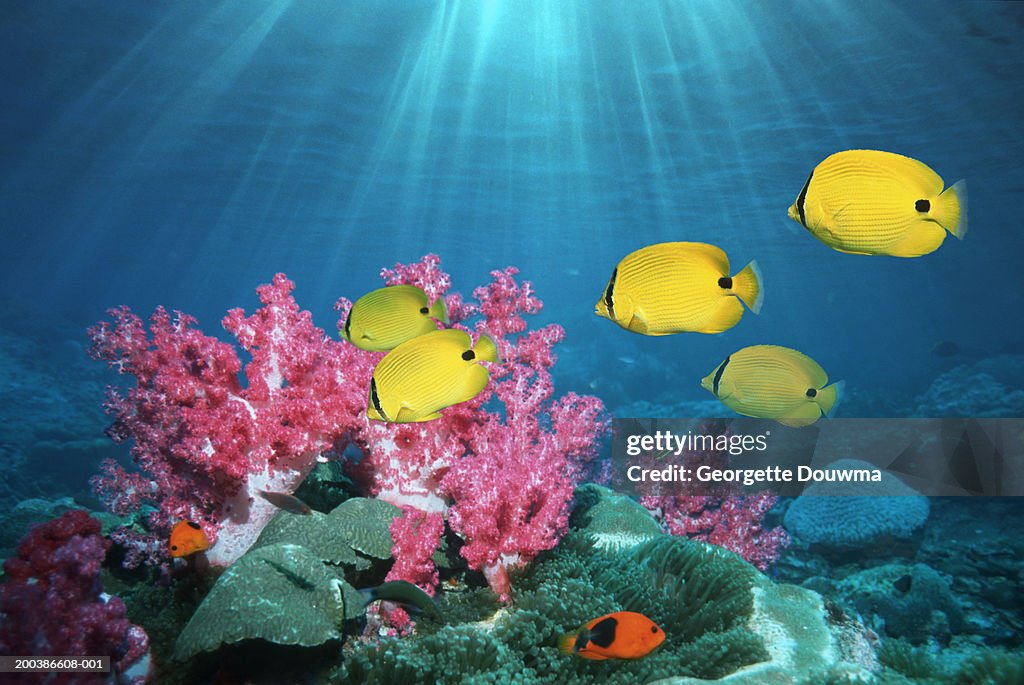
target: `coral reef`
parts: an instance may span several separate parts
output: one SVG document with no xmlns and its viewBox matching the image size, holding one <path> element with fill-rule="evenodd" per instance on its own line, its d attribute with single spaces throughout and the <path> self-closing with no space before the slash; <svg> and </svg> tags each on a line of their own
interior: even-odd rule
<svg viewBox="0 0 1024 685">
<path fill-rule="evenodd" d="M 856 573 L 836 582 L 837 595 L 843 604 L 853 608 L 880 634 L 903 639 L 915 645 L 927 644 L 948 645 L 953 635 L 960 633 L 965 627 L 962 610 L 952 593 L 950 580 L 924 564 L 888 564 Z"/>
<path fill-rule="evenodd" d="M 893 538 L 908 538 L 926 522 L 929 512 L 929 503 L 927 498 L 919 494 L 896 477 L 884 471 L 879 483 L 817 482 L 809 486 L 787 509 L 783 521 L 786 528 L 800 541 L 828 548 L 863 550 L 873 545 L 882 544 Z M 827 467 L 834 470 L 874 468 L 871 464 L 856 459 L 841 459 Z"/>
<path fill-rule="evenodd" d="M 1020 417 L 1024 414 L 1024 358 L 1018 355 L 1002 355 L 983 359 L 972 364 L 958 366 L 937 377 L 926 391 L 915 399 L 914 415 L 928 417 Z"/>
<path fill-rule="evenodd" d="M 312 324 L 309 312 L 300 312 L 291 294 L 294 284 L 279 273 L 270 284 L 257 288 L 263 306 L 248 318 L 240 308 L 229 312 L 222 323 L 251 358 L 243 370 L 249 385 L 243 388 L 237 378 L 243 367 L 234 347 L 195 330 L 193 318 L 179 312 L 172 317 L 160 307 L 152 316 L 148 333 L 143 322 L 125 307 L 110 311 L 114 323 L 102 322 L 91 330 L 93 356 L 136 378 L 137 385 L 124 394 L 111 389 L 107 407 L 116 419 L 109 433 L 117 441 L 133 440 L 132 454 L 143 473 L 128 473 L 110 461 L 93 485 L 113 512 L 123 514 L 138 509 L 144 501 L 157 505 L 148 522 L 152 532 L 163 537 L 177 519 L 193 520 L 203 526 L 214 545 L 208 554 L 212 562 L 227 566 L 247 549 L 277 509 L 255 494 L 259 489 L 293 493 L 314 465 L 365 409 L 360 383 L 369 377 L 373 359 L 334 342 Z"/>
<path fill-rule="evenodd" d="M 565 531 L 573 487 L 584 478 L 596 453 L 595 442 L 608 426 L 599 399 L 570 394 L 553 401 L 552 348 L 565 334 L 556 324 L 526 333 L 524 314 L 535 314 L 542 306 L 528 283 L 518 284 L 514 267 L 492 272 L 492 282 L 474 291 L 475 304 L 466 304 L 458 294 L 447 294 L 451 281 L 433 254 L 416 263 L 381 272 L 386 284 L 411 283 L 421 286 L 432 298 L 445 297 L 452 325 L 478 315 L 475 334 L 490 334 L 500 348 L 502 363 L 490 365 L 491 383 L 477 398 L 450 408 L 437 420 L 416 424 L 392 424 L 367 420 L 364 409 L 373 364 L 382 357 L 327 338 L 290 296 L 294 285 L 280 274 L 258 290 L 263 306 L 247 318 L 241 310 L 232 310 L 222 323 L 252 359 L 244 368 L 247 387 L 237 381 L 243 366 L 232 346 L 200 333 L 189 316 L 156 310 L 148 330 L 126 307 L 111 312 L 114 321 L 92 328 L 93 354 L 138 381 L 125 395 L 112 390 L 108 406 L 116 420 L 110 434 L 117 440 L 133 439 L 132 455 L 143 471 L 132 474 L 109 462 L 94 486 L 115 513 L 128 513 L 147 501 L 158 508 L 149 517 L 149 535 L 120 531 L 118 541 L 136 550 L 128 558 L 160 560 L 158 541 L 177 519 L 196 520 L 216 542 L 209 555 L 212 562 L 226 566 L 250 547 L 275 510 L 255 493 L 258 489 L 293 493 L 318 460 L 354 444 L 361 453 L 352 471 L 372 494 L 384 501 L 430 514 L 446 514 L 451 527 L 465 539 L 462 552 L 472 568 L 483 571 L 499 594 L 508 595 L 507 572 L 555 545 Z M 398 544 L 398 573 L 428 587 L 437 580 L 430 563 L 432 550 Z M 337 306 L 342 323 L 351 304 L 342 298 Z M 433 516 L 431 540 L 440 539 Z"/>
<path fill-rule="evenodd" d="M 199 607 L 177 640 L 173 658 L 180 660 L 188 659 L 202 652 L 213 651 L 221 646 L 254 639 L 285 645 L 314 646 L 342 637 L 341 620 L 350 610 L 354 601 L 361 608 L 357 592 L 343 587 L 344 581 L 315 555 L 299 545 L 278 543 L 253 549 L 226 570 Z"/>
<path fill-rule="evenodd" d="M 600 495 L 582 493 L 592 506 L 573 518 L 588 528 L 568 534 L 555 550 L 544 553 L 521 574 L 513 574 L 514 603 L 482 621 L 444 626 L 421 625 L 419 638 L 383 641 L 355 648 L 336 678 L 338 683 L 398 683 L 427 682 L 476 683 L 695 683 L 717 682 L 755 685 L 791 683 L 806 673 L 826 668 L 865 677 L 878 665 L 861 625 L 845 616 L 831 614 L 816 593 L 789 585 L 776 586 L 733 553 L 701 543 L 661 534 L 627 551 L 606 552 L 595 546 L 589 531 L 603 517 L 587 513 L 600 504 Z M 657 650 L 638 660 L 589 661 L 557 651 L 557 637 L 602 614 L 619 610 L 642 612 L 665 630 L 667 640 Z M 447 615 L 465 610 L 450 606 L 447 595 L 440 606 Z"/>
<path fill-rule="evenodd" d="M 111 657 L 112 677 L 123 677 L 126 681 L 142 683 L 148 671 L 148 641 L 145 632 L 128 620 L 123 602 L 118 598 L 103 594 L 99 578 L 101 565 L 111 543 L 100 535 L 100 523 L 83 510 L 73 509 L 46 523 L 34 527 L 18 546 L 18 556 L 8 559 L 4 565 L 6 580 L 0 590 L 0 652 L 8 655 L 69 656 L 107 655 Z M 108 683 L 108 674 L 83 674 L 80 683 Z M 33 682 L 46 682 L 47 673 L 26 675 Z"/>
</svg>

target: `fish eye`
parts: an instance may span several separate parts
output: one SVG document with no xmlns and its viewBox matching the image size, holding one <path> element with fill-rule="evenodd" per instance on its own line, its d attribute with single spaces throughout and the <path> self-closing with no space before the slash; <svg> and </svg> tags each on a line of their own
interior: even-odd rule
<svg viewBox="0 0 1024 685">
<path fill-rule="evenodd" d="M 654 634 L 656 634 L 659 630 L 657 626 L 652 626 L 651 628 L 651 632 Z"/>
<path fill-rule="evenodd" d="M 178 547 L 177 545 L 172 545 L 171 548 L 172 551 L 177 551 Z"/>
</svg>

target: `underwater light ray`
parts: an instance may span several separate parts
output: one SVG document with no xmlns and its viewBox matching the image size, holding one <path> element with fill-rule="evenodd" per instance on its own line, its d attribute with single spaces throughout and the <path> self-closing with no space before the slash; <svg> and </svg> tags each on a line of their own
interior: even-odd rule
<svg viewBox="0 0 1024 685">
<path fill-rule="evenodd" d="M 424 180 L 422 172 L 431 135 L 431 124 L 437 108 L 441 86 L 449 68 L 450 46 L 454 34 L 459 3 L 441 2 L 417 42 L 409 46 L 392 78 L 394 85 L 390 91 L 382 120 L 362 171 L 349 198 L 344 218 L 340 221 L 338 265 L 365 236 L 366 208 L 371 200 L 380 195 L 405 199 L 404 203 L 389 203 L 390 216 L 376 230 L 387 230 L 395 241 L 409 241 L 417 207 L 406 200 L 411 195 L 422 197 L 430 194 L 429 182 L 424 188 L 417 183 Z M 382 185 L 389 180 L 394 187 L 391 192 Z M 416 188 L 416 193 L 403 192 Z"/>
</svg>

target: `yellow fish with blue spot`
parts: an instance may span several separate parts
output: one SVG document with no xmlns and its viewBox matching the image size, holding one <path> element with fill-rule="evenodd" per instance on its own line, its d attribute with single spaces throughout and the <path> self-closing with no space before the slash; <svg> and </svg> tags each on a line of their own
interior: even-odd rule
<svg viewBox="0 0 1024 685">
<path fill-rule="evenodd" d="M 759 345 L 744 348 L 729 356 L 701 381 L 701 385 L 729 408 L 742 415 L 776 420 L 784 425 L 795 427 L 807 426 L 817 421 L 821 416 L 833 413 L 841 398 L 844 385 L 842 381 L 829 385 L 827 374 L 817 362 L 798 351 L 785 347 L 770 345 Z"/>
<path fill-rule="evenodd" d="M 397 423 L 420 422 L 439 418 L 443 409 L 473 398 L 485 388 L 489 380 L 489 372 L 480 362 L 497 362 L 499 356 L 494 340 L 482 333 L 474 346 L 468 333 L 457 329 L 448 329 L 426 333 L 404 343 L 389 352 L 376 366 L 371 379 L 367 414 L 370 419 Z"/>
<path fill-rule="evenodd" d="M 683 332 L 718 333 L 733 327 L 741 319 L 744 309 L 741 299 L 755 314 L 759 312 L 763 303 L 762 280 L 756 261 L 752 261 L 735 276 L 730 276 L 729 260 L 724 251 L 713 245 L 694 242 L 669 242 L 644 247 L 624 257 L 614 270 L 601 298 L 595 306 L 595 314 L 613 321 L 623 328 L 642 335 L 659 336 Z"/>
<path fill-rule="evenodd" d="M 814 168 L 788 213 L 789 217 L 798 222 L 815 237 L 836 250 L 846 253 L 914 257 L 934 252 L 943 242 L 948 231 L 962 240 L 967 232 L 967 183 L 962 180 L 947 188 L 939 175 L 926 165 L 914 159 L 894 153 L 872 150 L 848 150 L 831 155 Z"/>
<path fill-rule="evenodd" d="M 438 330 L 435 320 L 448 323 L 446 306 L 442 297 L 431 304 L 427 295 L 421 288 L 413 285 L 394 285 L 375 290 L 360 297 L 353 305 L 343 326 L 339 331 L 342 337 L 362 349 L 370 351 L 381 351 L 390 350 L 405 342 L 425 333 Z"/>
</svg>

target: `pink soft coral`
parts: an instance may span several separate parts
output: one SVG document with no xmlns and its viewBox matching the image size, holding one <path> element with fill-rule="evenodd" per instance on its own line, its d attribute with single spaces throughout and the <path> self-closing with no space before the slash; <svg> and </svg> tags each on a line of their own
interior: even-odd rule
<svg viewBox="0 0 1024 685">
<path fill-rule="evenodd" d="M 507 570 L 554 546 L 564 532 L 574 486 L 586 476 L 600 435 L 608 428 L 599 399 L 571 394 L 552 402 L 552 349 L 565 335 L 556 324 L 526 333 L 525 315 L 542 309 L 528 282 L 518 283 L 514 267 L 492 272 L 492 283 L 474 290 L 475 305 L 449 292 L 451 281 L 434 254 L 415 263 L 381 271 L 386 284 L 412 283 L 423 288 L 432 299 L 444 297 L 452 326 L 495 339 L 503 361 L 488 365 L 492 380 L 478 397 L 445 410 L 438 420 L 412 424 L 390 424 L 366 419 L 366 398 L 373 366 L 382 356 L 327 337 L 294 302 L 291 283 L 282 274 L 258 290 L 263 306 L 248 318 L 239 310 L 230 311 L 223 324 L 253 359 L 244 367 L 246 386 L 237 381 L 242 365 L 232 346 L 200 333 L 185 314 L 172 318 L 158 308 L 148 334 L 142 322 L 125 308 L 111 312 L 115 322 L 93 328 L 94 354 L 122 372 L 134 375 L 139 384 L 124 395 L 112 393 L 108 407 L 117 418 L 111 434 L 118 440 L 134 438 L 133 456 L 144 472 L 131 474 L 110 463 L 93 483 L 112 509 L 123 514 L 149 501 L 159 508 L 149 519 L 153 531 L 165 534 L 176 519 L 199 521 L 216 543 L 211 553 L 213 562 L 228 563 L 245 551 L 275 510 L 255 494 L 257 489 L 293 492 L 320 455 L 349 441 L 364 453 L 353 469 L 375 496 L 407 509 L 405 522 L 395 522 L 395 577 L 404 577 L 429 589 L 437 580 L 429 556 L 440 537 L 438 525 L 449 511 L 452 528 L 467 540 L 462 552 L 472 568 L 484 571 L 499 594 L 508 595 Z M 132 545 L 133 559 L 154 557 L 153 543 L 121 536 Z M 335 306 L 343 322 L 352 304 L 342 298 Z M 480 316 L 472 332 L 462 322 Z M 423 536 L 407 541 L 412 526 Z"/>
<path fill-rule="evenodd" d="M 222 323 L 252 358 L 244 368 L 247 385 L 243 387 L 237 377 L 243 366 L 232 346 L 197 331 L 192 318 L 179 313 L 173 318 L 159 307 L 151 319 L 149 336 L 142 321 L 125 308 L 110 311 L 114 324 L 104 322 L 91 329 L 94 356 L 135 377 L 138 384 L 123 395 L 111 390 L 107 408 L 116 418 L 110 433 L 115 440 L 133 439 L 132 454 L 144 474 L 129 474 L 112 463 L 104 466 L 104 475 L 94 479 L 94 487 L 114 512 L 126 513 L 146 501 L 158 506 L 148 521 L 153 532 L 166 536 L 174 522 L 183 518 L 200 523 L 215 543 L 209 554 L 212 562 L 227 565 L 246 551 L 276 509 L 256 494 L 258 490 L 294 492 L 320 456 L 357 423 L 365 408 L 365 386 L 372 371 L 373 358 L 330 339 L 312 324 L 309 312 L 299 310 L 291 294 L 294 284 L 279 273 L 270 284 L 257 288 L 263 306 L 248 318 L 240 308 L 230 311 Z"/>
<path fill-rule="evenodd" d="M 441 418 L 427 423 L 400 425 L 372 422 L 358 438 L 365 454 L 357 468 L 376 496 L 403 507 L 448 514 L 450 526 L 466 540 L 461 552 L 472 568 L 484 572 L 496 594 L 508 598 L 508 567 L 525 564 L 541 551 L 553 547 L 565 531 L 574 486 L 583 479 L 596 452 L 596 440 L 608 427 L 601 402 L 595 398 L 570 395 L 552 403 L 553 385 L 549 370 L 555 360 L 552 349 L 565 335 L 557 324 L 512 339 L 528 327 L 522 315 L 537 313 L 542 306 L 529 283 L 518 284 L 514 267 L 492 272 L 492 283 L 474 290 L 475 308 L 447 299 L 449 311 L 481 313 L 475 332 L 491 335 L 501 351 L 502 362 L 490 365 L 491 383 L 477 398 L 444 411 Z M 421 271 L 398 268 L 385 274 L 390 283 L 412 282 L 423 287 L 431 282 Z M 444 276 L 434 293 L 444 295 L 449 281 Z M 487 411 L 493 398 L 501 402 L 497 412 Z M 426 270 L 436 269 L 436 263 L 425 261 Z"/>
</svg>

